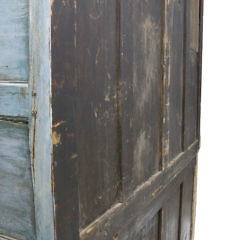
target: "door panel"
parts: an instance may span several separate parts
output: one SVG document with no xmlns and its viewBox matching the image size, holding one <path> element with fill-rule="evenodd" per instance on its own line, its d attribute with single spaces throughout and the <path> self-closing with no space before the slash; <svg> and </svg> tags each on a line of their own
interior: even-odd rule
<svg viewBox="0 0 240 240">
<path fill-rule="evenodd" d="M 34 210 L 32 168 L 30 156 L 29 141 L 29 129 L 28 124 L 30 112 L 29 97 L 29 52 L 28 29 L 29 5 L 28 0 L 0 0 L 0 73 L 0 169 L 0 237 L 11 237 L 15 239 L 31 240 L 35 239 L 35 223 Z"/>
<path fill-rule="evenodd" d="M 32 182 L 31 167 L 29 155 L 28 138 L 28 129 L 25 124 L 0 121 L 0 198 L 0 234 L 3 234 L 20 239 L 27 239 L 31 240 L 34 239 L 34 216 L 33 199 Z"/>
<path fill-rule="evenodd" d="M 1 105 L 0 110 L 0 116 L 5 116 L 18 117 L 25 118 L 27 117 L 29 113 L 28 88 L 28 84 L 12 83 L 1 83 L 0 81 L 0 101 Z"/>
<path fill-rule="evenodd" d="M 17 82 L 27 82 L 29 73 L 28 68 L 28 17 L 28 0 L 0 0 L 0 14 L 1 18 L 0 25 L 0 48 L 1 52 L 0 59 L 0 81 Z"/>
</svg>

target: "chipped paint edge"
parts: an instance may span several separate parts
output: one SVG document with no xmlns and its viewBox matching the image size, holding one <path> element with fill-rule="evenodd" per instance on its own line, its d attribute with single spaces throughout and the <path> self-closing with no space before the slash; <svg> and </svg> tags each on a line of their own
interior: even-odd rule
<svg viewBox="0 0 240 240">
<path fill-rule="evenodd" d="M 50 0 L 34 1 L 29 0 L 29 55 L 29 69 L 30 73 L 29 86 L 30 113 L 29 117 L 30 151 L 32 158 L 32 166 L 34 197 L 35 213 L 36 231 L 36 239 L 41 240 L 52 240 L 56 239 L 55 227 L 55 213 L 54 198 L 52 180 L 52 118 L 51 95 L 51 4 Z"/>
</svg>

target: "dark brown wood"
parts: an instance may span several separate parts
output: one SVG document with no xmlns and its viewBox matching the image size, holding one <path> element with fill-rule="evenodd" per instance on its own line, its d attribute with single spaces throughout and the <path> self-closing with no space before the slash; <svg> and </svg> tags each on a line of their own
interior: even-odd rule
<svg viewBox="0 0 240 240">
<path fill-rule="evenodd" d="M 56 239 L 107 240 L 132 240 L 136 239 L 153 240 L 190 240 L 193 193 L 193 179 L 197 153 L 199 148 L 200 86 L 201 30 L 200 17 L 202 9 L 201 1 L 195 0 L 105 0 L 71 1 L 54 0 L 51 7 L 51 23 L 52 99 L 53 182 L 55 213 Z"/>
<path fill-rule="evenodd" d="M 102 214 L 118 201 L 119 189 L 119 159 L 118 128 L 117 85 L 118 81 L 117 70 L 118 65 L 117 36 L 117 2 L 110 0 L 96 2 L 91 0 L 89 1 L 79 1 L 78 6 L 77 15 L 75 24 L 77 25 L 76 42 L 76 78 L 77 104 L 76 108 L 77 120 L 76 122 L 78 158 L 78 166 L 80 179 L 78 188 L 80 221 L 80 228 L 84 228 L 89 224 L 97 217 Z"/>
<path fill-rule="evenodd" d="M 179 238 L 179 229 L 180 225 L 179 224 L 180 204 L 181 203 L 180 198 L 181 194 L 180 189 L 181 189 L 180 185 L 176 192 L 174 194 L 171 198 L 166 201 L 166 205 L 163 208 L 163 226 L 164 232 L 163 230 L 162 238 L 163 240 L 167 240 L 171 239 L 174 240 L 178 240 Z"/>
<path fill-rule="evenodd" d="M 161 0 L 135 1 L 127 0 L 121 2 L 120 17 L 121 21 L 120 28 L 120 39 L 121 43 L 120 50 L 121 55 L 120 74 L 120 90 L 121 112 L 122 148 L 122 172 L 123 198 L 128 197 L 136 187 L 142 183 L 159 170 L 160 162 L 160 109 L 160 104 L 161 100 L 160 89 L 161 81 L 160 77 L 161 65 L 160 57 L 161 49 L 161 14 Z"/>
<path fill-rule="evenodd" d="M 74 44 L 75 34 L 75 14 L 74 1 L 68 0 L 64 2 L 58 0 L 53 2 L 52 9 L 52 82 L 52 105 L 53 131 L 52 135 L 53 143 L 53 164 L 54 190 L 56 194 L 55 200 L 56 228 L 57 238 L 62 239 L 78 239 L 79 225 L 79 220 L 78 216 L 79 212 L 78 185 L 78 174 L 79 176 L 78 166 L 77 131 L 76 124 L 77 126 L 77 90 L 75 58 L 75 54 L 76 48 Z"/>
<path fill-rule="evenodd" d="M 199 0 L 194 1 L 192 0 L 187 2 L 186 21 L 185 19 L 186 29 L 185 52 L 185 94 L 185 98 L 184 103 L 185 101 L 184 132 L 184 144 L 183 142 L 184 149 L 190 145 L 197 137 L 197 133 L 198 101 L 198 59 L 199 43 L 198 34 L 199 16 L 198 18 L 199 11 L 197 11 L 199 3 Z"/>
</svg>

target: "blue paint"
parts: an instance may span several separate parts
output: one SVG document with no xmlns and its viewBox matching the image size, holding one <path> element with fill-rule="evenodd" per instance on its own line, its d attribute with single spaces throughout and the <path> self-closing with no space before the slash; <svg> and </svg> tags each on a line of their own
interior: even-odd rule
<svg viewBox="0 0 240 240">
<path fill-rule="evenodd" d="M 28 81 L 28 65 L 29 61 L 28 40 L 28 0 L 0 0 L 0 54 L 0 81 L 19 82 L 24 82 Z"/>
<path fill-rule="evenodd" d="M 51 29 L 51 5 L 49 0 L 34 1 L 22 0 L 0 0 L 0 102 L 0 117 L 27 117 L 29 121 L 29 125 L 20 124 L 25 130 L 16 130 L 17 125 L 6 121 L 4 126 L 8 125 L 7 132 L 0 134 L 0 143 L 4 143 L 0 149 L 0 162 L 0 167 L 4 172 L 0 172 L 0 182 L 2 182 L 2 188 L 5 192 L 4 201 L 12 204 L 10 208 L 1 209 L 1 199 L 0 206 L 1 218 L 11 219 L 10 223 L 0 223 L 0 239 L 4 235 L 19 239 L 55 240 L 54 221 L 54 202 L 52 182 L 52 111 L 50 102 L 51 94 L 51 59 L 50 55 Z M 18 187 L 20 180 L 12 176 L 23 176 L 19 167 L 19 163 L 23 164 L 22 166 L 26 174 L 20 195 L 14 195 L 10 188 Z M 26 215 L 22 215 L 22 222 L 13 218 L 18 215 L 13 213 L 11 209 L 17 206 L 17 199 Z M 8 181 L 4 179 L 6 171 L 11 171 L 8 177 L 13 178 Z M 36 122 L 32 113 L 33 107 L 38 112 Z M 18 146 L 16 152 L 10 143 L 15 141 Z M 11 166 L 8 160 L 12 158 L 16 160 Z M 37 96 L 32 96 L 32 91 L 36 92 Z M 32 202 L 32 198 L 34 198 L 34 208 Z M 31 196 L 23 201 L 24 197 Z M 32 169 L 33 179 L 31 175 L 31 167 Z M 21 194 L 25 195 L 21 200 Z M 20 132 L 23 134 L 15 136 Z M 7 152 L 12 151 L 9 156 Z M 15 137 L 10 139 L 10 135 Z M 29 158 L 34 155 L 34 159 Z"/>
<path fill-rule="evenodd" d="M 51 48 L 51 5 L 49 0 L 42 0 L 40 1 L 31 1 L 30 10 L 30 46 L 30 89 L 35 91 L 36 93 L 35 107 L 37 112 L 36 125 L 34 152 L 35 157 L 34 162 L 34 193 L 35 207 L 36 229 L 37 239 L 42 240 L 55 240 L 54 219 L 54 202 L 52 182 L 52 110 L 50 101 L 51 97 Z M 30 133 L 31 139 L 33 138 L 34 118 L 31 116 L 29 120 L 30 128 Z M 31 96 L 31 106 L 35 105 Z"/>
<path fill-rule="evenodd" d="M 0 116 L 24 117 L 28 117 L 29 110 L 28 93 L 28 85 L 26 84 L 20 84 L 4 83 L 0 83 L 0 105 L 1 103 L 0 110 Z"/>
<path fill-rule="evenodd" d="M 31 240 L 35 240 L 35 225 L 34 216 L 33 193 L 32 184 L 31 165 L 29 157 L 28 138 L 28 127 L 24 124 L 19 124 L 2 121 L 0 121 L 0 197 L 0 233 L 9 236 L 19 239 Z"/>
</svg>

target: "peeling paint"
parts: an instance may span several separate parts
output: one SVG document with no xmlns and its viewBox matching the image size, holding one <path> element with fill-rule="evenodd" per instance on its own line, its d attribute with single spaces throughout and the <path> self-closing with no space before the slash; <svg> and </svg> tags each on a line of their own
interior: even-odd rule
<svg viewBox="0 0 240 240">
<path fill-rule="evenodd" d="M 71 157 L 71 159 L 75 159 L 78 158 L 79 155 L 75 153 L 75 155 L 74 153 Z"/>
<path fill-rule="evenodd" d="M 52 141 L 53 145 L 57 146 L 61 144 L 61 135 L 59 134 L 55 131 L 53 131 L 52 136 Z"/>
<path fill-rule="evenodd" d="M 56 128 L 60 126 L 65 123 L 67 122 L 63 120 L 55 124 L 53 124 L 53 128 Z"/>
</svg>

